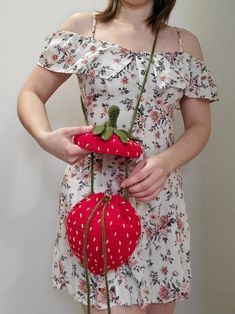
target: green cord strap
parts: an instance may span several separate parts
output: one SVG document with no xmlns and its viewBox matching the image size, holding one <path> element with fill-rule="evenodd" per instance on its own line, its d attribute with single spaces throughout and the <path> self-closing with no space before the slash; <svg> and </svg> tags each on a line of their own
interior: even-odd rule
<svg viewBox="0 0 235 314">
<path fill-rule="evenodd" d="M 87 222 L 85 227 L 84 238 L 83 252 L 84 258 L 84 263 L 86 280 L 87 288 L 87 314 L 91 314 L 90 307 L 90 284 L 88 268 L 87 244 L 88 233 L 90 225 L 91 222 L 97 210 L 104 200 L 105 203 L 104 206 L 102 210 L 102 223 L 101 221 L 102 227 L 102 251 L 104 262 L 104 271 L 106 290 L 106 295 L 108 310 L 108 314 L 111 314 L 110 303 L 109 288 L 107 276 L 107 258 L 106 245 L 105 224 L 105 211 L 111 198 L 112 198 L 111 195 L 105 194 L 99 201 L 95 206 L 90 215 Z"/>
</svg>

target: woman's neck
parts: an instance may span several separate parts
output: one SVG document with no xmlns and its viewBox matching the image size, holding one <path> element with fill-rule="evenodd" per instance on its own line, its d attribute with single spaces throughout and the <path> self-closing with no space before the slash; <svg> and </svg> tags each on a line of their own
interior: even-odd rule
<svg viewBox="0 0 235 314">
<path fill-rule="evenodd" d="M 148 1 L 142 4 L 136 5 L 138 4 L 131 4 L 125 1 L 122 1 L 122 3 L 120 11 L 117 17 L 117 19 L 120 23 L 125 24 L 134 28 L 137 29 L 145 28 L 146 26 L 145 20 L 150 16 L 152 10 L 153 2 L 154 1 Z"/>
</svg>

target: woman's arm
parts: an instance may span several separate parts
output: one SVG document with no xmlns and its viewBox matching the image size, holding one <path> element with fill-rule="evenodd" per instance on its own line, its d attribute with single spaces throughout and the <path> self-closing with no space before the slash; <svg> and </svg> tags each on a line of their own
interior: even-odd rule
<svg viewBox="0 0 235 314">
<path fill-rule="evenodd" d="M 89 131 L 93 127 L 82 127 L 62 128 L 53 131 L 48 120 L 45 104 L 51 96 L 72 74 L 59 73 L 47 70 L 37 65 L 33 70 L 21 89 L 17 101 L 17 112 L 20 120 L 28 132 L 32 135 L 42 148 L 48 152 L 70 164 L 72 164 L 89 153 L 88 151 L 80 148 L 72 143 L 72 139 L 73 135 Z M 76 18 L 75 20 L 74 16 L 64 22 L 68 29 L 73 29 Z"/>
<path fill-rule="evenodd" d="M 208 141 L 211 129 L 211 121 L 209 100 L 200 98 L 191 98 L 184 96 L 181 100 L 180 104 L 182 116 L 184 123 L 185 131 L 174 144 L 167 149 L 155 156 L 152 156 L 139 162 L 130 174 L 128 178 L 122 182 L 121 187 L 128 187 L 130 195 L 141 201 L 147 201 L 156 197 L 164 187 L 168 174 L 175 169 L 183 165 L 193 159 L 204 148 Z M 183 39 L 185 49 L 191 54 L 200 59 L 203 60 L 200 44 L 197 38 L 191 33 L 187 31 L 183 31 Z"/>
</svg>

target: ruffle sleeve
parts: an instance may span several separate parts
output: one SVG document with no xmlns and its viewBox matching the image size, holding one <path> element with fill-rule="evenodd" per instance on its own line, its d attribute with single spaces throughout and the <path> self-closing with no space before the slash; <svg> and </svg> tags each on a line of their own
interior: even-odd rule
<svg viewBox="0 0 235 314">
<path fill-rule="evenodd" d="M 186 86 L 184 92 L 185 96 L 196 98 L 203 98 L 207 99 L 211 102 L 219 101 L 218 92 L 217 86 L 212 76 L 210 71 L 204 62 L 204 61 L 189 55 L 187 64 L 188 66 L 186 77 Z"/>
<path fill-rule="evenodd" d="M 40 66 L 54 72 L 69 73 L 77 73 L 79 68 L 78 62 L 82 54 L 83 48 L 82 42 L 82 38 L 77 36 L 76 39 L 74 33 L 61 30 L 57 30 L 47 35 L 44 41 L 44 48 L 39 57 L 36 63 Z"/>
</svg>

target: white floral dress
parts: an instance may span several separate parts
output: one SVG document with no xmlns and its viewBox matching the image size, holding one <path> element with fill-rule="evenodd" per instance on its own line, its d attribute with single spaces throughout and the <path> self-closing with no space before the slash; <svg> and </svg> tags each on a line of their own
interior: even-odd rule
<svg viewBox="0 0 235 314">
<path fill-rule="evenodd" d="M 170 173 L 163 189 L 154 200 L 147 202 L 140 202 L 130 199 L 141 220 L 142 234 L 135 251 L 126 263 L 108 273 L 111 302 L 111 306 L 124 306 L 137 303 L 142 309 L 151 303 L 162 303 L 189 299 L 191 274 L 190 261 L 190 230 L 184 198 L 182 173 L 180 167 Z M 39 66 L 55 72 L 76 74 L 84 103 L 86 107 L 89 123 L 95 125 L 107 121 L 107 108 L 113 104 L 120 106 L 120 113 L 117 123 L 118 128 L 128 129 L 137 100 L 137 96 L 141 86 L 150 55 L 148 52 L 136 52 L 106 41 L 98 40 L 94 37 L 95 31 L 95 14 L 92 36 L 84 36 L 65 30 L 57 30 L 46 36 L 44 48 L 37 62 Z M 179 102 L 183 95 L 195 98 L 206 98 L 212 102 L 218 100 L 217 88 L 205 63 L 190 54 L 183 51 L 179 29 L 176 28 L 179 41 L 179 52 L 155 52 L 145 89 L 143 94 L 133 133 L 142 139 L 143 156 L 154 156 L 174 144 L 174 114 L 176 109 L 180 109 Z M 61 188 L 56 240 L 55 241 L 52 274 L 53 286 L 58 289 L 65 289 L 79 302 L 87 305 L 86 282 L 84 269 L 71 251 L 65 233 L 65 222 L 69 209 L 90 192 L 89 156 L 74 166 L 67 165 Z M 124 177 L 124 158 L 115 156 L 95 154 L 95 179 L 94 186 L 95 192 L 123 193 L 120 184 Z M 106 302 L 104 276 L 91 275 L 91 304 L 98 309 L 107 309 Z M 135 165 L 136 160 L 131 160 L 129 164 L 130 169 Z"/>
</svg>

